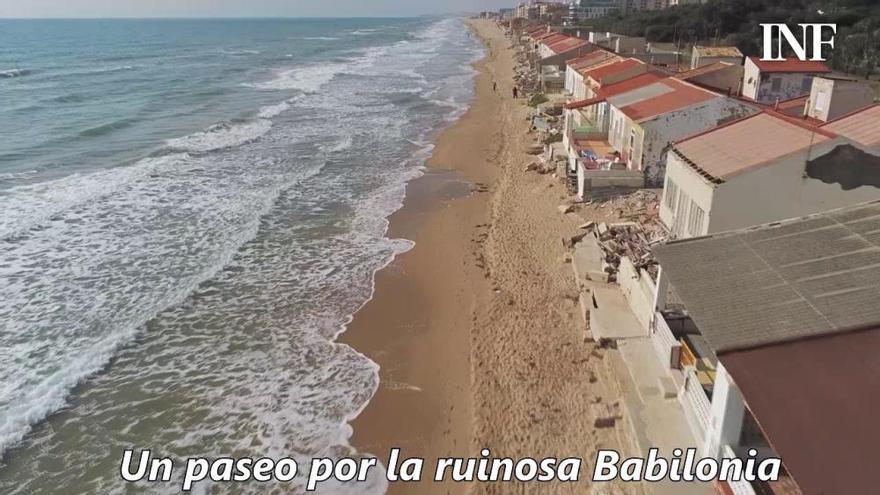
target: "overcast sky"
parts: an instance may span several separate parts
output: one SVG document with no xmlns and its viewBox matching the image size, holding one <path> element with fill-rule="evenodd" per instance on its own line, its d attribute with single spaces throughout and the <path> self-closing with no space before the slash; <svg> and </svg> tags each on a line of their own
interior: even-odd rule
<svg viewBox="0 0 880 495">
<path fill-rule="evenodd" d="M 502 7 L 517 0 L 492 0 L 0 0 L 0 17 L 209 17 L 274 16 L 307 17 L 409 16 L 425 14 L 452 12 L 471 12 Z"/>
</svg>

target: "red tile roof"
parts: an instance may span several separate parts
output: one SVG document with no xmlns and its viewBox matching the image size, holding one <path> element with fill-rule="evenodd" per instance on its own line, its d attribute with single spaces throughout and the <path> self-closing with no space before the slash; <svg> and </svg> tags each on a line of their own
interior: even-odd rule
<svg viewBox="0 0 880 495">
<path fill-rule="evenodd" d="M 553 53 L 562 54 L 586 45 L 588 42 L 582 39 L 571 37 L 567 37 L 563 39 L 549 43 L 548 46 Z"/>
<path fill-rule="evenodd" d="M 604 50 L 600 49 L 583 56 L 573 59 L 567 61 L 567 65 L 571 66 L 573 69 L 578 70 L 584 69 L 613 58 L 619 58 L 614 54 Z"/>
<path fill-rule="evenodd" d="M 565 109 L 576 109 L 585 107 L 605 101 L 609 97 L 651 84 L 664 78 L 663 76 L 653 73 L 645 73 L 611 85 L 605 86 L 598 90 L 596 97 L 590 99 L 575 101 L 569 103 L 565 105 Z"/>
<path fill-rule="evenodd" d="M 684 80 L 688 80 L 691 78 L 730 68 L 733 64 L 722 62 L 715 62 L 715 63 L 706 65 L 701 67 L 674 74 L 673 77 Z"/>
<path fill-rule="evenodd" d="M 563 39 L 567 36 L 557 32 L 549 32 L 535 37 L 535 42 L 542 42 L 546 43 L 552 39 L 554 40 Z"/>
<path fill-rule="evenodd" d="M 867 146 L 876 146 L 880 147 L 880 104 L 874 104 L 867 107 L 836 119 L 823 126 L 823 129 L 835 132 L 861 144 Z"/>
<path fill-rule="evenodd" d="M 630 58 L 621 61 L 603 66 L 592 70 L 586 71 L 583 74 L 585 78 L 591 78 L 601 84 L 605 78 L 611 77 L 617 75 L 641 65 L 645 65 L 641 60 Z"/>
<path fill-rule="evenodd" d="M 538 35 L 542 31 L 546 32 L 547 28 L 547 26 L 541 25 L 537 26 L 535 26 L 526 29 L 527 34 L 531 36 Z"/>
<path fill-rule="evenodd" d="M 669 86 L 672 91 L 634 103 L 621 109 L 623 113 L 635 121 L 639 121 L 647 119 L 718 97 L 718 95 L 683 82 L 673 78 L 668 78 L 659 83 Z"/>
<path fill-rule="evenodd" d="M 666 77 L 656 73 L 649 72 L 609 85 L 603 86 L 600 91 L 605 97 L 609 97 L 636 89 L 656 82 L 666 78 Z"/>
<path fill-rule="evenodd" d="M 582 108 L 606 101 L 606 97 L 601 95 L 593 98 L 583 100 L 579 100 L 567 103 L 564 108 L 569 110 Z"/>
<path fill-rule="evenodd" d="M 763 61 L 757 57 L 751 56 L 747 58 L 758 67 L 761 72 L 774 73 L 829 73 L 833 71 L 827 65 L 822 62 L 816 61 L 803 61 L 796 59 L 790 59 L 779 61 Z"/>
</svg>

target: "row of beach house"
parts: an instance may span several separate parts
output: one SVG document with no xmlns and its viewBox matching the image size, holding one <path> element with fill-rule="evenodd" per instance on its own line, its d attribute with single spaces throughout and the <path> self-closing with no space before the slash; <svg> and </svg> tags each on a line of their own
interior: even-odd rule
<svg viewBox="0 0 880 495">
<path fill-rule="evenodd" d="M 718 482 L 708 491 L 654 485 L 658 493 L 850 495 L 874 493 L 873 466 L 880 440 L 880 294 L 880 105 L 866 82 L 836 75 L 822 62 L 792 60 L 766 61 L 744 56 L 734 47 L 694 47 L 688 61 L 673 49 L 610 33 L 562 33 L 546 26 L 513 20 L 505 24 L 529 73 L 520 80 L 549 99 L 543 106 L 562 109 L 554 131 L 562 136 L 547 146 L 547 156 L 583 202 L 617 189 L 662 188 L 655 214 L 665 233 L 663 241 L 650 243 L 652 269 L 625 251 L 615 268 L 617 280 L 607 284 L 608 245 L 620 246 L 612 225 L 602 225 L 575 245 L 573 262 L 591 338 L 617 350 L 636 392 L 627 402 L 629 421 L 646 446 L 696 447 L 702 455 L 719 459 L 743 456 L 752 448 L 762 457 L 780 457 L 785 471 L 779 482 Z"/>
</svg>

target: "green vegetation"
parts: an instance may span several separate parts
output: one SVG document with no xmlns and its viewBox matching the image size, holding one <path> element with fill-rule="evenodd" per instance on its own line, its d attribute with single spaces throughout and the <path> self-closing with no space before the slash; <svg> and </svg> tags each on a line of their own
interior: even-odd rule
<svg viewBox="0 0 880 495">
<path fill-rule="evenodd" d="M 760 55 L 762 36 L 760 23 L 783 23 L 793 26 L 799 23 L 836 23 L 838 27 L 835 48 L 829 62 L 835 70 L 867 77 L 880 71 L 880 3 L 876 0 L 709 0 L 704 4 L 684 5 L 656 11 L 647 11 L 625 16 L 613 16 L 591 20 L 584 24 L 597 31 L 610 31 L 632 36 L 645 36 L 649 41 L 677 43 L 681 46 L 698 43 L 736 44 L 745 55 Z"/>
</svg>

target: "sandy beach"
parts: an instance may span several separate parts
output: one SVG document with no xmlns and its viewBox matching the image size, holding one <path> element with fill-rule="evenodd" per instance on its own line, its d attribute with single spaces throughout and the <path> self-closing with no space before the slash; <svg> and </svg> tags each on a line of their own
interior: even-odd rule
<svg viewBox="0 0 880 495">
<path fill-rule="evenodd" d="M 550 176 L 523 172 L 533 158 L 525 153 L 525 144 L 531 142 L 526 101 L 511 99 L 514 60 L 509 39 L 490 21 L 468 21 L 487 47 L 487 58 L 477 63 L 476 98 L 467 113 L 438 137 L 427 175 L 409 184 L 405 206 L 392 216 L 389 235 L 414 240 L 416 246 L 377 274 L 375 297 L 359 311 L 342 340 L 380 364 L 380 388 L 354 424 L 353 445 L 384 459 L 391 448 L 400 447 L 405 456 L 425 458 L 429 467 L 438 456 L 477 456 L 481 448 L 491 448 L 492 456 L 527 457 L 583 457 L 580 483 L 487 484 L 391 484 L 390 493 L 587 493 L 595 451 L 600 448 L 628 449 L 622 427 L 594 428 L 593 403 L 613 404 L 619 398 L 602 362 L 602 351 L 583 341 L 581 317 L 577 313 L 577 290 L 559 238 L 576 234 L 579 221 L 575 215 L 561 215 L 557 208 L 568 196 L 562 183 Z M 635 486 L 624 486 L 607 493 L 638 493 Z"/>
</svg>

